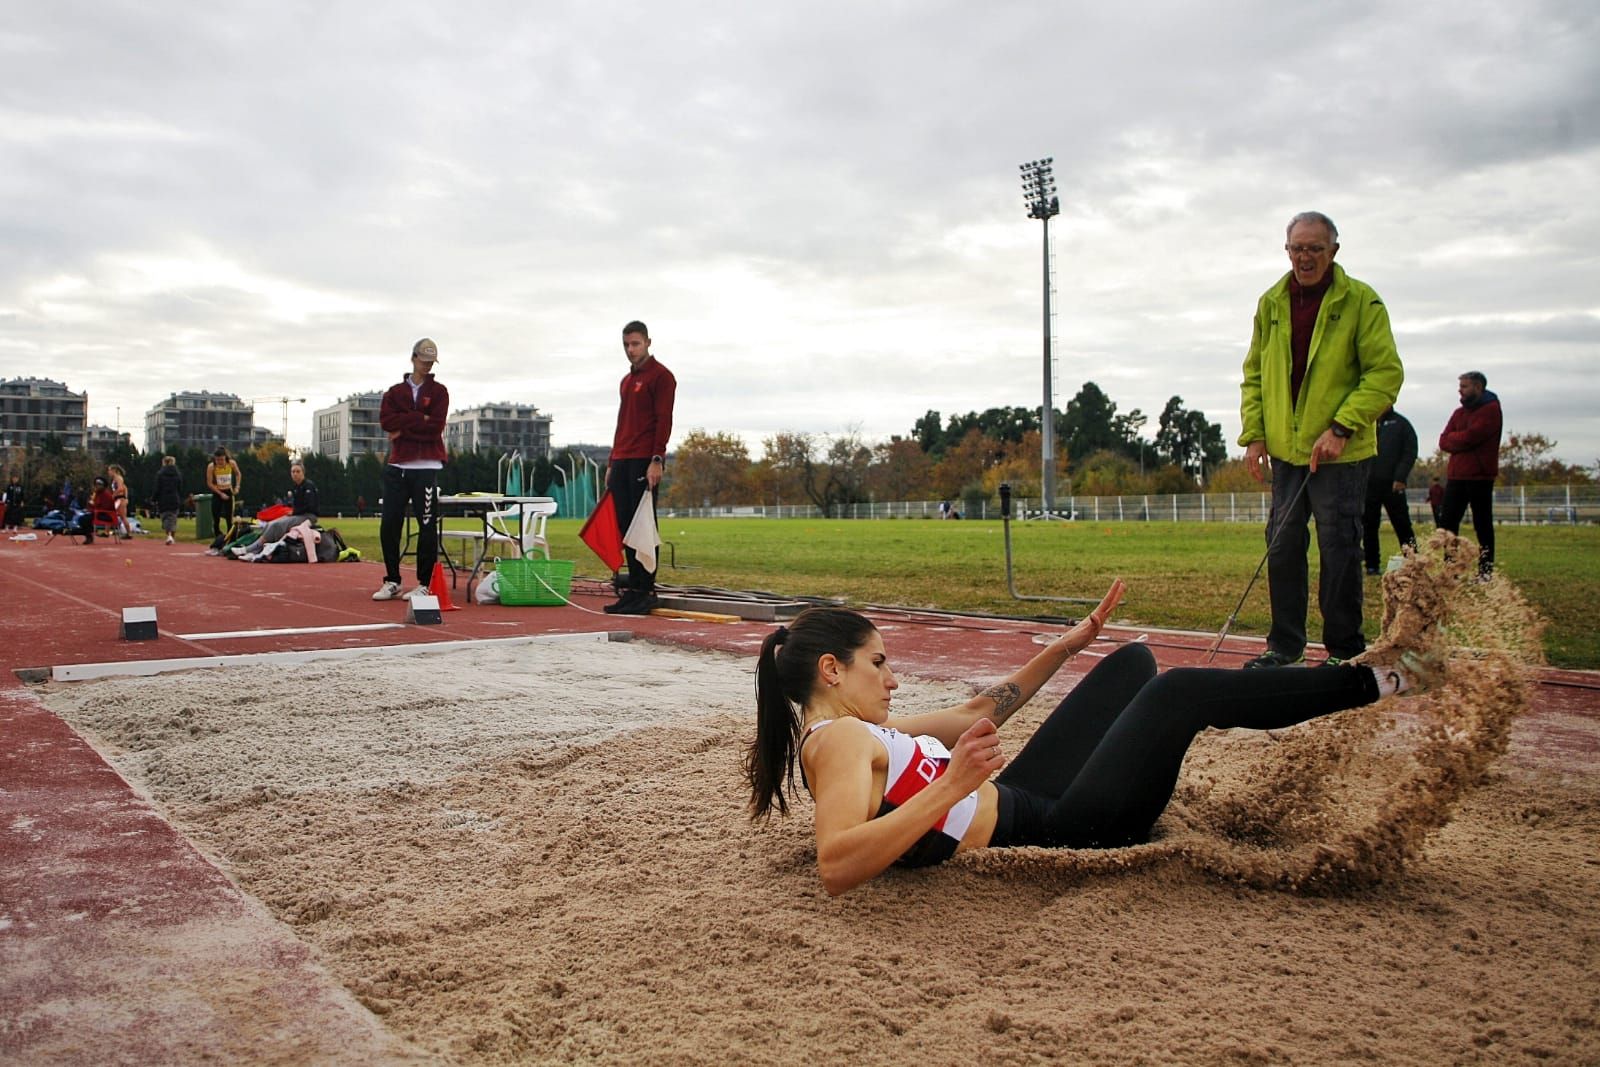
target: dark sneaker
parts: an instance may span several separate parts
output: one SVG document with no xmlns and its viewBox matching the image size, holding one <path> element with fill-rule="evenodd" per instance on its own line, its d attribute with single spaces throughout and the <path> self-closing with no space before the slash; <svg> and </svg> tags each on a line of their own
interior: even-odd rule
<svg viewBox="0 0 1600 1067">
<path fill-rule="evenodd" d="M 1380 576 L 1382 572 L 1380 568 L 1373 566 L 1368 566 L 1365 570 L 1366 575 L 1371 576 Z"/>
<path fill-rule="evenodd" d="M 1346 665 L 1351 663 L 1353 659 L 1329 655 L 1324 661 L 1317 665 L 1323 667 L 1334 667 Z"/>
<path fill-rule="evenodd" d="M 617 602 L 605 605 L 602 610 L 608 614 L 625 614 L 632 613 L 626 610 L 639 596 L 636 592 L 630 589 L 622 592 Z"/>
<path fill-rule="evenodd" d="M 653 593 L 645 593 L 635 592 L 612 605 L 607 605 L 604 609 L 608 614 L 642 616 L 649 615 L 655 607 L 659 606 L 659 599 Z"/>
<path fill-rule="evenodd" d="M 1277 668 L 1296 665 L 1304 662 L 1304 655 L 1292 657 L 1278 651 L 1270 649 L 1264 653 L 1244 663 L 1242 669 Z"/>
</svg>

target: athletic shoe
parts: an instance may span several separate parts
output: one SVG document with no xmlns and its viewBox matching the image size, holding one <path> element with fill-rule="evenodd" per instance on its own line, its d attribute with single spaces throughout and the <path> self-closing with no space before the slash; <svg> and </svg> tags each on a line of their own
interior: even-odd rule
<svg viewBox="0 0 1600 1067">
<path fill-rule="evenodd" d="M 605 613 L 617 615 L 635 615 L 640 616 L 649 615 L 653 609 L 659 605 L 659 598 L 654 593 L 631 591 L 614 604 L 606 605 L 603 609 Z"/>
<path fill-rule="evenodd" d="M 216 548 L 208 548 L 205 553 L 208 556 L 217 557 L 223 555 L 223 550 Z"/>
<path fill-rule="evenodd" d="M 389 601 L 400 597 L 401 586 L 399 582 L 393 581 L 385 581 L 377 592 L 372 595 L 373 601 Z"/>
<path fill-rule="evenodd" d="M 1393 664 L 1386 665 L 1372 662 L 1365 664 L 1378 673 L 1387 676 L 1399 696 L 1410 696 L 1425 692 L 1438 686 L 1444 679 L 1447 663 L 1445 649 L 1437 646 L 1424 650 L 1408 650 L 1401 653 Z"/>
<path fill-rule="evenodd" d="M 1246 662 L 1242 669 L 1276 668 L 1296 665 L 1304 663 L 1304 654 L 1295 657 L 1270 649 L 1264 653 Z"/>
<path fill-rule="evenodd" d="M 1371 576 L 1379 576 L 1382 572 L 1380 568 L 1372 566 L 1368 566 L 1365 570 L 1366 575 Z"/>
<path fill-rule="evenodd" d="M 431 595 L 431 591 L 427 586 L 419 585 L 404 593 L 404 599 L 413 599 L 419 596 Z"/>
<path fill-rule="evenodd" d="M 171 545 L 175 544 L 175 538 L 169 534 L 165 540 L 165 545 Z"/>
<path fill-rule="evenodd" d="M 1347 665 L 1351 663 L 1351 659 L 1331 655 L 1324 658 L 1326 659 L 1317 665 L 1320 667 L 1334 667 Z"/>
</svg>

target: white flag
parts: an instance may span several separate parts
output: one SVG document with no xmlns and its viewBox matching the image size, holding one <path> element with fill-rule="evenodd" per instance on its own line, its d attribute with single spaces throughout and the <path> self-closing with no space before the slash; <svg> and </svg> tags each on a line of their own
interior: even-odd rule
<svg viewBox="0 0 1600 1067">
<path fill-rule="evenodd" d="M 653 494 L 647 492 L 640 500 L 623 540 L 624 544 L 634 550 L 638 558 L 653 575 L 657 569 L 657 549 L 661 543 L 653 506 Z"/>
</svg>

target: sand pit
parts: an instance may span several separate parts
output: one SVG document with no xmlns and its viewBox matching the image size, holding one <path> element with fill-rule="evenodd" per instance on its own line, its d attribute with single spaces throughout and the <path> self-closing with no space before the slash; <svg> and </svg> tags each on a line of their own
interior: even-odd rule
<svg viewBox="0 0 1600 1067">
<path fill-rule="evenodd" d="M 1196 745 L 1158 842 L 1110 853 L 981 852 L 932 870 L 891 873 L 835 901 L 816 879 L 807 801 L 792 819 L 757 829 L 743 817 L 739 760 L 752 704 L 751 660 L 637 644 L 541 646 L 282 668 L 253 668 L 50 687 L 45 697 L 237 881 L 310 945 L 328 969 L 392 1029 L 447 1062 L 934 1063 L 1324 1061 L 1600 1060 L 1600 925 L 1592 904 L 1600 893 L 1600 769 L 1522 747 L 1487 771 L 1460 764 L 1483 782 L 1406 865 L 1369 864 L 1359 881 L 1302 879 L 1300 893 L 1262 887 L 1317 868 L 1317 847 L 1379 823 L 1429 735 L 1427 709 L 1355 719 L 1338 728 L 1364 739 L 1350 759 L 1328 756 L 1343 735 L 1206 734 Z M 1319 803 L 1291 805 L 1268 818 L 1246 805 L 1276 774 L 1318 782 Z M 908 679 L 897 700 L 903 712 L 940 705 L 967 692 Z M 1020 737 L 1045 709 L 1030 706 L 1006 731 Z"/>
</svg>

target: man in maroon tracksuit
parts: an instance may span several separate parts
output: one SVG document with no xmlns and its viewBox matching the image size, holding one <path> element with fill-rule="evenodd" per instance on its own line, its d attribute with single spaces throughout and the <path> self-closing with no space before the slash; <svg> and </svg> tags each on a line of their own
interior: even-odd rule
<svg viewBox="0 0 1600 1067">
<path fill-rule="evenodd" d="M 621 381 L 619 415 L 605 481 L 613 497 L 619 529 L 624 538 L 639 506 L 655 507 L 655 492 L 663 473 L 667 444 L 671 433 L 676 382 L 671 372 L 651 355 L 649 333 L 644 323 L 632 320 L 623 329 L 623 346 L 631 368 Z M 605 607 L 607 614 L 647 615 L 656 605 L 654 569 L 646 567 L 632 547 L 625 547 L 628 576 L 618 601 Z"/>
<path fill-rule="evenodd" d="M 384 582 L 371 599 L 382 601 L 401 597 L 401 540 L 408 503 L 418 525 L 417 553 L 417 586 L 405 595 L 426 594 L 438 554 L 438 475 L 447 456 L 443 438 L 449 407 L 449 392 L 431 373 L 439 353 L 433 340 L 423 337 L 413 346 L 411 373 L 384 394 L 380 408 L 380 425 L 389 438 L 390 449 L 382 477 L 380 540 L 385 566 Z"/>
<path fill-rule="evenodd" d="M 1474 532 L 1480 547 L 1479 572 L 1482 577 L 1493 575 L 1495 536 L 1492 512 L 1494 482 L 1498 474 L 1499 451 L 1502 432 L 1502 411 L 1497 395 L 1486 389 L 1486 376 L 1477 370 L 1460 375 L 1458 386 L 1461 405 L 1452 415 L 1439 439 L 1439 448 L 1449 454 L 1446 483 L 1438 524 L 1439 528 L 1457 533 L 1468 506 L 1472 511 Z"/>
</svg>

